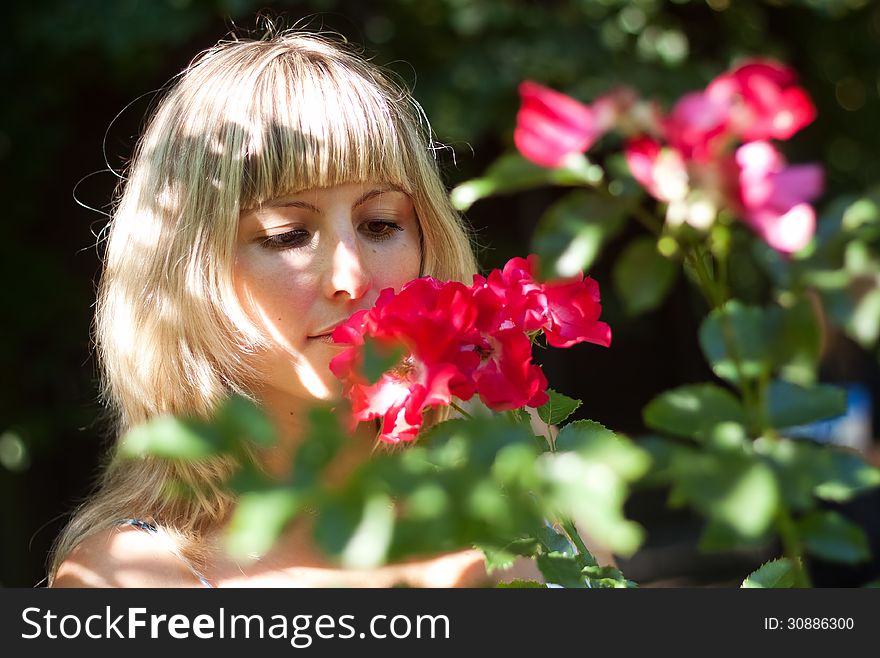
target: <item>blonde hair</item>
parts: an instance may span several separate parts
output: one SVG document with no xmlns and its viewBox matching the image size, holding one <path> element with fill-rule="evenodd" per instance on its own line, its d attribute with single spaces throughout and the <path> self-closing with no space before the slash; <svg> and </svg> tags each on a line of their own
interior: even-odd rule
<svg viewBox="0 0 880 658">
<path fill-rule="evenodd" d="M 316 35 L 286 31 L 258 40 L 224 41 L 199 55 L 166 92 L 151 117 L 139 143 L 112 215 L 96 310 L 95 337 L 103 378 L 103 397 L 114 415 L 116 435 L 161 413 L 207 416 L 230 391 L 247 395 L 260 376 L 250 358 L 266 341 L 240 304 L 231 281 L 234 246 L 240 212 L 283 194 L 352 182 L 381 181 L 400 187 L 412 197 L 421 230 L 422 274 L 469 283 L 477 268 L 470 232 L 450 203 L 436 164 L 430 127 L 419 105 L 401 85 L 339 43 Z M 200 564 L 206 556 L 199 538 L 227 517 L 235 501 L 221 483 L 236 465 L 224 459 L 187 463 L 147 459 L 119 459 L 110 454 L 95 494 L 79 508 L 55 543 L 49 571 L 50 586 L 60 564 L 80 541 L 126 517 L 153 521 L 174 537 L 183 555 Z M 165 491 L 170 482 L 190 484 L 196 496 L 171 498 Z M 427 420 L 434 423 L 445 414 L 434 412 Z"/>
</svg>

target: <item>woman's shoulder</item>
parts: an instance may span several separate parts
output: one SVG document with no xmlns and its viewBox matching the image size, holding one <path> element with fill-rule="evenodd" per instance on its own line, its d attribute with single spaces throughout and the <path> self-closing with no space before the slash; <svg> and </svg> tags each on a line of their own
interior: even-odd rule
<svg viewBox="0 0 880 658">
<path fill-rule="evenodd" d="M 52 584 L 55 588 L 176 587 L 201 587 L 200 583 L 176 552 L 170 538 L 163 533 L 147 532 L 133 525 L 118 525 L 89 535 L 76 546 L 60 565 Z"/>
</svg>

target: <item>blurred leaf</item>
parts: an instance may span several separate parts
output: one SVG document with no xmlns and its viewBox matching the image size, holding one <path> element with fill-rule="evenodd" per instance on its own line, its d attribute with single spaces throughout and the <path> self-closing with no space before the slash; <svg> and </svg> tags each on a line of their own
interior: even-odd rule
<svg viewBox="0 0 880 658">
<path fill-rule="evenodd" d="M 375 384 L 387 371 L 400 362 L 405 352 L 402 346 L 389 346 L 381 344 L 369 336 L 365 336 L 363 348 L 363 360 L 362 373 L 370 384 Z"/>
<path fill-rule="evenodd" d="M 700 535 L 697 547 L 700 552 L 726 551 L 733 549 L 743 550 L 748 549 L 756 550 L 772 541 L 772 528 L 768 527 L 765 532 L 754 536 L 744 537 L 728 524 L 710 517 Z"/>
<path fill-rule="evenodd" d="M 333 460 L 340 448 L 353 439 L 344 432 L 337 415 L 332 408 L 321 406 L 314 406 L 308 410 L 308 429 L 305 437 L 298 449 L 293 460 L 293 467 L 291 481 L 293 485 L 301 488 L 310 487 L 317 483 L 322 472 Z"/>
<path fill-rule="evenodd" d="M 582 402 L 559 393 L 552 389 L 547 390 L 549 401 L 537 409 L 538 414 L 541 419 L 549 425 L 557 425 L 565 420 L 581 406 Z"/>
<path fill-rule="evenodd" d="M 764 538 L 770 527 L 778 506 L 779 488 L 773 473 L 769 466 L 748 453 L 739 454 L 728 452 L 715 454 L 704 450 L 680 449 L 674 455 L 671 470 L 672 489 L 669 496 L 675 504 L 688 503 L 716 524 L 706 541 L 720 549 L 720 540 L 737 538 L 736 545 L 753 543 Z"/>
<path fill-rule="evenodd" d="M 816 372 L 821 354 L 822 340 L 821 329 L 815 309 L 808 299 L 799 300 L 789 308 L 772 307 L 767 315 L 769 338 L 772 345 L 771 354 L 775 365 L 779 367 L 782 379 L 806 386 L 815 384 Z"/>
<path fill-rule="evenodd" d="M 867 538 L 863 529 L 849 521 L 837 512 L 826 510 L 812 512 L 797 522 L 797 529 L 805 545 L 810 552 L 826 560 L 838 562 L 855 563 L 870 559 L 870 551 Z"/>
<path fill-rule="evenodd" d="M 868 195 L 858 199 L 849 205 L 844 212 L 841 219 L 841 228 L 848 233 L 859 235 L 860 231 L 870 230 L 868 236 L 877 237 L 880 233 L 880 192 L 876 189 Z"/>
<path fill-rule="evenodd" d="M 773 428 L 786 428 L 839 416 L 846 412 L 846 391 L 839 387 L 828 385 L 819 385 L 807 388 L 782 380 L 774 380 L 769 385 L 766 396 L 768 420 Z"/>
<path fill-rule="evenodd" d="M 221 406 L 215 416 L 217 429 L 222 433 L 229 444 L 234 445 L 240 442 L 245 441 L 264 446 L 272 446 L 277 440 L 275 429 L 271 421 L 263 410 L 254 402 L 239 395 L 231 395 Z"/>
<path fill-rule="evenodd" d="M 572 185 L 593 184 L 601 180 L 601 170 L 590 164 L 583 158 L 573 158 L 567 161 L 563 167 L 552 169 L 540 167 L 523 158 L 519 153 L 504 154 L 488 168 L 483 177 L 470 180 L 460 184 L 451 191 L 451 200 L 455 208 L 461 211 L 465 211 L 478 200 L 492 195 L 508 193 L 550 185 Z"/>
<path fill-rule="evenodd" d="M 252 555 L 260 555 L 269 550 L 288 522 L 300 508 L 302 497 L 295 491 L 283 488 L 276 488 L 263 491 L 250 492 L 240 495 L 226 534 L 226 544 L 231 553 L 239 558 L 245 558 Z"/>
<path fill-rule="evenodd" d="M 621 437 L 597 422 L 586 420 L 579 420 L 568 424 L 561 429 L 556 440 L 556 451 L 574 451 L 586 459 L 608 465 L 619 477 L 630 481 L 638 479 L 646 472 L 650 464 L 649 456 L 629 440 Z"/>
<path fill-rule="evenodd" d="M 346 568 L 361 569 L 375 568 L 385 562 L 394 529 L 394 513 L 392 501 L 387 495 L 375 493 L 364 501 L 363 509 L 361 517 L 346 545 L 342 552 L 342 563 Z"/>
<path fill-rule="evenodd" d="M 740 587 L 744 588 L 792 588 L 795 582 L 793 565 L 788 558 L 778 558 L 764 564 L 745 579 Z"/>
<path fill-rule="evenodd" d="M 759 308 L 745 306 L 736 300 L 730 300 L 721 309 L 715 309 L 704 319 L 699 332 L 701 347 L 715 374 L 722 378 L 734 383 L 738 382 L 740 374 L 737 370 L 737 360 L 743 377 L 754 379 L 768 373 L 770 369 L 770 348 L 767 323 L 763 310 Z"/>
<path fill-rule="evenodd" d="M 745 539 L 760 538 L 770 526 L 778 506 L 778 488 L 772 472 L 764 463 L 756 462 L 748 466 L 743 465 L 741 472 L 729 474 L 721 473 L 722 481 L 729 486 L 715 501 L 710 513 L 714 520 L 724 522 Z"/>
<path fill-rule="evenodd" d="M 322 502 L 319 512 L 316 518 L 313 535 L 316 541 L 328 555 L 339 557 L 349 543 L 357 528 L 361 518 L 362 506 L 366 492 L 358 491 L 356 496 L 351 494 L 333 497 Z"/>
<path fill-rule="evenodd" d="M 224 442 L 218 431 L 209 424 L 196 420 L 180 418 L 164 414 L 135 427 L 126 432 L 120 440 L 119 455 L 126 457 L 134 457 L 149 455 L 171 459 L 194 460 L 221 454 L 224 448 Z"/>
<path fill-rule="evenodd" d="M 658 253 L 655 240 L 649 237 L 641 237 L 631 242 L 617 259 L 613 271 L 613 280 L 615 288 L 628 314 L 634 316 L 652 310 L 660 305 L 672 287 L 675 280 L 678 268 L 674 263 Z"/>
<path fill-rule="evenodd" d="M 846 326 L 849 334 L 864 348 L 870 348 L 874 346 L 880 336 L 880 287 L 876 287 L 861 296 L 856 305 L 854 311 Z"/>
<path fill-rule="evenodd" d="M 824 449 L 830 461 L 826 477 L 815 489 L 816 495 L 824 499 L 839 502 L 844 502 L 865 491 L 880 486 L 880 468 L 867 464 L 861 456 L 850 450 L 830 448 Z"/>
<path fill-rule="evenodd" d="M 541 218 L 533 236 L 532 251 L 540 256 L 541 280 L 548 280 L 560 277 L 570 277 L 588 269 L 594 261 L 602 245 L 617 234 L 623 226 L 627 215 L 626 206 L 620 201 L 586 190 L 577 190 L 568 194 L 551 206 Z"/>
<path fill-rule="evenodd" d="M 830 464 L 830 450 L 822 448 L 808 441 L 787 439 L 783 438 L 771 441 L 759 437 L 755 442 L 755 449 L 767 458 L 768 463 L 774 471 L 780 486 L 780 493 L 787 507 L 795 511 L 804 511 L 814 508 L 817 502 L 814 495 L 816 487 L 826 478 Z"/>
<path fill-rule="evenodd" d="M 740 403 L 730 392 L 713 384 L 696 384 L 681 387 L 662 393 L 646 406 L 643 413 L 644 421 L 649 427 L 675 435 L 703 440 L 707 440 L 719 424 L 729 422 L 746 424 L 745 412 Z"/>
<path fill-rule="evenodd" d="M 783 438 L 772 441 L 760 438 L 755 441 L 755 450 L 766 457 L 776 473 L 784 500 L 790 508 L 800 511 L 811 509 L 816 505 L 815 497 L 838 502 L 844 502 L 869 489 L 880 485 L 880 469 L 866 463 L 860 455 L 850 450 L 827 445 L 820 445 L 808 440 Z"/>
<path fill-rule="evenodd" d="M 537 459 L 537 471 L 544 483 L 544 493 L 549 509 L 557 509 L 563 517 L 571 519 L 613 551 L 622 555 L 631 555 L 642 541 L 643 531 L 639 525 L 623 517 L 623 506 L 627 493 L 626 483 L 610 464 L 599 459 L 586 457 L 579 452 L 566 451 L 553 453 L 545 453 Z"/>
<path fill-rule="evenodd" d="M 422 485 L 417 487 L 406 499 L 405 505 L 408 517 L 412 519 L 427 520 L 436 518 L 452 511 L 448 493 L 435 482 L 426 482 Z"/>
</svg>

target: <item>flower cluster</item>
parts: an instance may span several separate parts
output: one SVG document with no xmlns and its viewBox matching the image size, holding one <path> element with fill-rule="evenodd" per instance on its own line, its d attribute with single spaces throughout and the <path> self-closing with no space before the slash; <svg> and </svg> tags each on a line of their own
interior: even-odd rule
<svg viewBox="0 0 880 658">
<path fill-rule="evenodd" d="M 703 90 L 684 95 L 665 116 L 651 103 L 639 102 L 630 90 L 619 90 L 599 99 L 590 106 L 529 81 L 520 86 L 522 101 L 514 140 L 524 157 L 543 166 L 560 166 L 567 156 L 587 150 L 603 134 L 614 127 L 628 138 L 624 152 L 632 175 L 654 198 L 667 204 L 667 225 L 686 224 L 702 230 L 711 226 L 722 208 L 735 214 L 776 250 L 789 255 L 810 242 L 815 230 L 815 213 L 810 203 L 821 194 L 824 174 L 819 165 L 788 166 L 771 140 L 786 140 L 815 119 L 815 108 L 806 92 L 796 84 L 795 72 L 773 61 L 751 61 L 717 77 Z"/>
<path fill-rule="evenodd" d="M 391 288 L 383 290 L 372 309 L 357 312 L 332 333 L 334 342 L 353 346 L 331 360 L 330 369 L 344 384 L 344 393 L 352 405 L 353 422 L 382 418 L 381 439 L 391 443 L 415 439 L 423 422 L 423 412 L 430 407 L 450 405 L 455 397 L 465 402 L 476 395 L 492 410 L 501 411 L 527 406 L 536 407 L 547 402 L 547 381 L 539 366 L 532 362 L 532 342 L 542 331 L 550 346 L 567 347 L 586 341 L 609 347 L 611 336 L 609 325 L 599 321 L 601 310 L 598 283 L 582 275 L 563 280 L 539 283 L 535 278 L 537 256 L 511 259 L 502 270 L 494 270 L 486 277 L 475 275 L 471 286 L 424 277 L 409 282 L 396 294 Z M 378 349 L 390 352 L 402 347 L 404 358 L 372 383 L 363 374 L 364 347 L 367 340 Z"/>
</svg>

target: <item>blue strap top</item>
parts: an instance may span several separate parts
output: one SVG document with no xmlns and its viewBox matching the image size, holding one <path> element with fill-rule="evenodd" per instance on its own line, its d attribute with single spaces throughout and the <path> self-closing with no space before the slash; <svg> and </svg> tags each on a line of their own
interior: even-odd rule
<svg viewBox="0 0 880 658">
<path fill-rule="evenodd" d="M 121 519 L 116 521 L 116 525 L 130 525 L 138 528 L 152 535 L 158 534 L 158 530 L 156 526 L 145 521 L 137 519 Z M 177 555 L 185 564 L 189 570 L 200 582 L 205 587 L 210 588 L 214 587 L 205 576 L 200 573 L 194 566 L 181 555 Z"/>
</svg>

